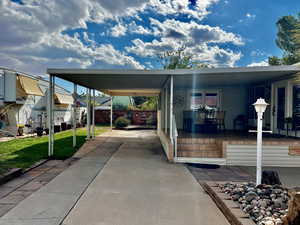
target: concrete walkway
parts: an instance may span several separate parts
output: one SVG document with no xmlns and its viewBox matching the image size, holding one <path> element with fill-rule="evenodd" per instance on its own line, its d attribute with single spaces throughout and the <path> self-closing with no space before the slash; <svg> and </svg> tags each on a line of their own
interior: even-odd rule
<svg viewBox="0 0 300 225">
<path fill-rule="evenodd" d="M 63 225 L 159 225 L 200 225 L 212 224 L 217 225 L 229 224 L 228 222 L 209 197 L 203 191 L 200 186 L 187 169 L 182 165 L 169 164 L 161 152 L 161 147 L 157 138 L 151 131 L 128 131 L 126 132 L 115 132 L 119 138 L 123 137 L 124 142 L 118 150 L 91 184 L 63 223 Z M 112 139 L 119 140 L 116 136 Z"/>
<path fill-rule="evenodd" d="M 192 225 L 197 224 L 206 225 L 225 225 L 229 224 L 223 215 L 200 186 L 185 166 L 167 163 L 164 156 L 158 139 L 153 131 L 113 131 L 115 132 L 101 136 L 104 141 L 93 151 L 63 172 L 49 183 L 23 201 L 0 219 L 0 225 L 104 225 Z"/>
</svg>

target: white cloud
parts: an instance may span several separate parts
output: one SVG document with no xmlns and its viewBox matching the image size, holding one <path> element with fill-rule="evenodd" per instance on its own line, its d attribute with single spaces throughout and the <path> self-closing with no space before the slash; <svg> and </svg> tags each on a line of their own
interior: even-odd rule
<svg viewBox="0 0 300 225">
<path fill-rule="evenodd" d="M 250 64 L 246 66 L 248 67 L 258 67 L 265 66 L 269 66 L 269 64 L 267 60 L 264 60 L 260 62 L 253 62 Z"/>
<path fill-rule="evenodd" d="M 93 20 L 95 15 L 93 4 L 106 3 L 107 10 L 109 4 L 105 1 L 99 1 L 89 0 L 80 2 L 76 0 L 62 1 L 43 1 L 23 0 L 23 5 L 7 0 L 2 0 L 0 3 L 0 26 L 2 30 L 0 37 L 0 42 L 1 52 L 0 63 L 4 66 L 10 67 L 31 72 L 45 72 L 47 67 L 78 67 L 82 68 L 99 66 L 103 68 L 121 66 L 131 68 L 145 68 L 132 57 L 115 49 L 112 45 L 107 44 L 98 45 L 86 31 L 82 33 L 83 40 L 81 41 L 78 33 L 71 37 L 67 35 L 63 35 L 62 32 L 68 29 L 81 28 L 86 28 L 86 22 Z M 118 12 L 111 10 L 112 14 Z"/>
<path fill-rule="evenodd" d="M 184 46 L 186 54 L 192 55 L 194 60 L 209 64 L 218 67 L 223 66 L 228 66 L 232 67 L 242 56 L 241 52 L 236 52 L 226 49 L 221 48 L 216 44 L 223 43 L 231 43 L 235 45 L 240 45 L 244 44 L 242 38 L 230 32 L 227 32 L 218 27 L 212 27 L 205 25 L 199 24 L 193 21 L 187 23 L 168 19 L 163 22 L 150 18 L 153 32 L 157 38 L 151 41 L 145 42 L 139 38 L 132 40 L 132 45 L 125 48 L 127 52 L 134 54 L 141 57 L 153 57 L 155 58 L 163 52 L 168 51 L 177 50 Z"/>
<path fill-rule="evenodd" d="M 114 37 L 118 37 L 126 35 L 127 29 L 127 27 L 123 24 L 119 23 L 113 27 L 112 28 L 110 32 L 110 35 Z"/>
<path fill-rule="evenodd" d="M 256 17 L 256 15 L 254 14 L 248 13 L 247 12 L 246 17 L 250 19 L 255 19 Z"/>
<path fill-rule="evenodd" d="M 153 34 L 153 32 L 147 28 L 140 25 L 137 25 L 135 21 L 132 21 L 132 22 L 128 24 L 124 24 L 123 22 L 119 22 L 113 27 L 111 29 L 109 33 L 110 36 L 116 37 L 125 36 L 127 32 L 130 33 L 136 34 L 145 35 Z"/>
<path fill-rule="evenodd" d="M 148 35 L 154 33 L 151 30 L 140 25 L 137 25 L 135 21 L 134 21 L 129 24 L 128 25 L 128 29 L 130 33 L 133 33 L 143 35 Z"/>
<path fill-rule="evenodd" d="M 198 19 L 202 19 L 209 14 L 208 8 L 213 4 L 218 2 L 220 0 L 201 0 L 195 1 L 195 5 L 191 7 L 191 2 L 188 0 L 163 0 L 165 1 L 157 0 L 149 0 L 148 8 L 149 8 L 159 14 L 165 15 L 176 14 L 186 14 L 190 16 Z"/>
<path fill-rule="evenodd" d="M 197 24 L 194 20 L 189 23 L 183 22 L 176 20 L 172 19 L 168 19 L 163 22 L 150 18 L 151 23 L 155 31 L 155 35 L 158 35 L 164 37 L 183 40 L 190 41 L 194 44 L 205 43 L 232 43 L 236 45 L 243 45 L 244 43 L 241 37 L 237 35 L 230 32 L 226 32 L 219 27 L 212 27 L 208 25 Z"/>
<path fill-rule="evenodd" d="M 231 50 L 221 48 L 217 46 L 210 46 L 205 43 L 197 45 L 190 45 L 186 47 L 185 52 L 187 55 L 191 55 L 195 61 L 200 61 L 198 62 L 209 64 L 216 67 L 233 67 L 234 65 L 243 55 L 239 52 L 234 52 Z M 156 39 L 150 42 L 145 42 L 140 39 L 136 39 L 132 41 L 133 45 L 129 47 L 126 47 L 126 50 L 131 53 L 135 54 L 142 57 L 150 57 L 157 58 L 163 52 L 177 50 L 183 46 L 183 41 L 182 43 L 168 38 L 162 38 L 160 41 Z"/>
<path fill-rule="evenodd" d="M 1 29 L 0 42 L 1 53 L 0 58 L 0 64 L 10 67 L 30 72 L 45 71 L 47 67 L 94 67 L 109 68 L 113 67 L 144 68 L 138 61 L 125 53 L 131 52 L 143 56 L 147 55 L 151 56 L 163 51 L 179 48 L 184 43 L 191 52 L 199 54 L 204 59 L 216 64 L 223 60 L 227 65 L 231 65 L 240 55 L 229 50 L 225 50 L 215 46 L 210 46 L 206 44 L 229 43 L 237 45 L 243 44 L 243 40 L 239 36 L 225 31 L 220 28 L 197 24 L 196 22 L 186 23 L 170 20 L 162 22 L 152 20 L 153 29 L 146 28 L 133 22 L 128 24 L 122 23 L 122 17 L 139 18 L 139 13 L 149 11 L 162 15 L 174 15 L 185 14 L 197 20 L 204 18 L 209 12 L 208 10 L 211 5 L 216 3 L 220 0 L 197 0 L 192 7 L 189 0 L 120 0 L 116 1 L 108 0 L 87 0 L 83 1 L 73 0 L 64 1 L 56 0 L 41 1 L 31 0 L 23 0 L 22 5 L 8 0 L 0 0 L 0 25 Z M 118 23 L 110 30 L 110 34 L 117 37 L 131 33 L 143 35 L 159 35 L 159 39 L 151 42 L 146 42 L 136 39 L 131 47 L 126 48 L 127 52 L 116 50 L 112 44 L 97 44 L 96 39 L 88 32 L 83 32 L 72 37 L 63 32 L 78 28 L 86 29 L 88 22 L 104 23 L 107 19 L 113 19 Z M 100 37 L 108 32 L 99 32 Z M 138 44 L 145 46 L 143 50 Z M 211 57 L 209 51 L 213 52 Z"/>
</svg>

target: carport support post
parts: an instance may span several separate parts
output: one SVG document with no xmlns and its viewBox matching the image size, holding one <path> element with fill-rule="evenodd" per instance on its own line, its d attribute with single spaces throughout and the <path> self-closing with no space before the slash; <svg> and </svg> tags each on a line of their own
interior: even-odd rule
<svg viewBox="0 0 300 225">
<path fill-rule="evenodd" d="M 113 98 L 111 95 L 110 99 L 111 97 L 110 101 L 111 101 L 110 116 L 110 120 L 111 132 L 113 128 Z"/>
<path fill-rule="evenodd" d="M 165 117 L 164 115 L 165 119 L 164 117 L 165 123 L 165 133 L 167 136 L 168 122 L 168 118 L 167 114 L 168 108 L 168 98 L 167 87 L 164 88 L 165 105 L 164 110 L 165 108 Z"/>
<path fill-rule="evenodd" d="M 92 137 L 95 138 L 95 106 L 96 102 L 95 89 L 93 89 L 93 104 L 92 109 L 93 107 L 92 116 L 92 120 L 93 128 Z"/>
<path fill-rule="evenodd" d="M 90 88 L 87 88 L 87 139 L 90 139 L 91 135 L 90 136 L 91 127 L 90 129 L 91 121 L 91 96 L 90 97 L 91 93 Z"/>
<path fill-rule="evenodd" d="M 48 155 L 50 158 L 53 154 L 54 148 L 53 150 L 54 144 L 54 135 L 53 115 L 53 101 L 54 87 L 53 89 L 54 83 L 54 79 L 53 75 L 49 75 L 49 79 L 48 96 L 48 113 L 47 111 L 48 119 L 48 127 L 49 131 L 48 138 Z"/>
<path fill-rule="evenodd" d="M 170 80 L 170 107 L 169 105 L 170 109 L 170 131 L 169 129 L 170 133 L 170 139 L 172 143 L 173 139 L 173 75 L 171 75 Z"/>
<path fill-rule="evenodd" d="M 77 84 L 74 84 L 73 95 L 74 100 L 73 103 L 73 112 L 72 110 L 73 114 L 72 118 L 73 126 L 73 147 L 77 146 L 76 145 L 76 129 L 77 123 L 76 125 L 77 121 L 76 116 L 77 111 L 76 108 L 77 98 L 76 100 L 77 94 Z"/>
</svg>

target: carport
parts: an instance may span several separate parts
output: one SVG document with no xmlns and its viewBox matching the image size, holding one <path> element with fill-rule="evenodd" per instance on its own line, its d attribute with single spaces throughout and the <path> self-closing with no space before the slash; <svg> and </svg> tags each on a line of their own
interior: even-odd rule
<svg viewBox="0 0 300 225">
<path fill-rule="evenodd" d="M 49 157 L 53 155 L 54 149 L 54 143 L 53 102 L 55 92 L 54 87 L 56 77 L 66 80 L 74 84 L 74 96 L 76 96 L 77 89 L 77 85 L 84 86 L 87 90 L 87 139 L 91 139 L 94 138 L 93 125 L 94 120 L 89 118 L 94 118 L 94 110 L 91 110 L 91 102 L 94 101 L 95 90 L 105 93 L 111 96 L 159 96 L 159 105 L 163 108 L 158 110 L 158 121 L 160 121 L 165 121 L 163 125 L 159 122 L 158 128 L 158 132 L 165 150 L 165 152 L 169 160 L 173 160 L 173 154 L 170 148 L 174 148 L 171 140 L 173 140 L 172 121 L 173 78 L 172 74 L 174 71 L 157 70 L 153 71 L 141 70 L 101 70 L 79 69 L 48 69 L 49 79 L 48 109 L 49 145 Z M 73 108 L 73 146 L 76 146 L 76 107 Z M 111 128 L 112 126 L 112 108 L 111 110 Z M 76 102 L 74 98 L 74 106 Z"/>
<path fill-rule="evenodd" d="M 157 132 L 166 155 L 169 161 L 178 161 L 177 152 L 177 127 L 174 113 L 173 94 L 179 90 L 189 90 L 196 89 L 200 87 L 216 87 L 220 85 L 229 87 L 232 85 L 250 85 L 270 81 L 276 81 L 295 77 L 300 70 L 297 66 L 269 66 L 265 67 L 217 68 L 206 68 L 194 70 L 187 69 L 173 70 L 110 70 L 88 69 L 60 69 L 50 68 L 46 71 L 50 76 L 48 100 L 49 101 L 48 108 L 49 146 L 49 156 L 53 155 L 54 145 L 53 103 L 55 77 L 66 80 L 74 84 L 74 95 L 77 90 L 77 84 L 87 88 L 87 140 L 94 137 L 93 129 L 94 125 L 93 122 L 94 110 L 91 111 L 91 93 L 95 96 L 95 90 L 103 92 L 111 96 L 159 96 L 158 113 L 158 124 Z M 76 131 L 75 106 L 73 112 L 73 145 L 76 146 Z M 112 125 L 112 110 L 111 112 L 111 127 Z"/>
</svg>

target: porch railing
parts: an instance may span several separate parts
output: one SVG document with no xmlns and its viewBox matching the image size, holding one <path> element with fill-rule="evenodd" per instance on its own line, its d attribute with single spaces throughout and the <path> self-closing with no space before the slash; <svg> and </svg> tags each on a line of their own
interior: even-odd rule
<svg viewBox="0 0 300 225">
<path fill-rule="evenodd" d="M 176 160 L 177 156 L 177 143 L 178 131 L 177 129 L 175 116 L 173 113 L 172 126 L 172 133 L 174 150 L 174 157 Z"/>
</svg>

